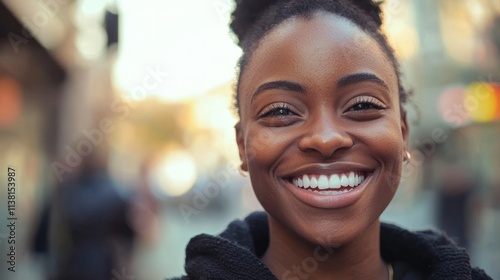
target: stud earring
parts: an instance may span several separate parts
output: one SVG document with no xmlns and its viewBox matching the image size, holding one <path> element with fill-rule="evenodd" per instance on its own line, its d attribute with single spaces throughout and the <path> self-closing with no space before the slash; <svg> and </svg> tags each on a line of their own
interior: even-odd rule
<svg viewBox="0 0 500 280">
<path fill-rule="evenodd" d="M 411 152 L 405 151 L 404 161 L 407 162 L 411 161 L 411 157 L 412 157 L 410 153 Z"/>
</svg>

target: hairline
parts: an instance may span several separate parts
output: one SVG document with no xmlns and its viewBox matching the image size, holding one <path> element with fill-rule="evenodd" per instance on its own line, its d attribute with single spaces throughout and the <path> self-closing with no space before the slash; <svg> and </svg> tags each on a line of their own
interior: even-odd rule
<svg viewBox="0 0 500 280">
<path fill-rule="evenodd" d="M 370 32 L 369 29 L 358 24 L 353 20 L 347 17 L 331 11 L 329 11 L 322 7 L 317 7 L 304 13 L 292 15 L 276 24 L 271 26 L 267 31 L 266 29 L 260 37 L 256 36 L 254 29 L 250 34 L 242 43 L 243 54 L 238 62 L 239 72 L 236 87 L 236 94 L 235 98 L 238 116 L 241 112 L 239 100 L 240 95 L 239 93 L 241 81 L 247 67 L 251 62 L 256 51 L 260 46 L 262 41 L 266 39 L 273 31 L 288 22 L 297 19 L 311 20 L 315 17 L 321 14 L 335 16 L 345 20 L 360 30 L 374 40 L 379 48 L 385 55 L 385 57 L 392 67 L 397 81 L 399 103 L 402 105 L 404 101 L 401 98 L 400 71 L 395 57 L 391 51 L 391 47 L 388 43 L 386 44 L 389 49 L 384 48 L 382 40 L 380 39 L 388 41 L 382 33 L 375 30 L 377 32 Z M 253 42 L 254 43 L 248 43 L 246 42 Z"/>
</svg>

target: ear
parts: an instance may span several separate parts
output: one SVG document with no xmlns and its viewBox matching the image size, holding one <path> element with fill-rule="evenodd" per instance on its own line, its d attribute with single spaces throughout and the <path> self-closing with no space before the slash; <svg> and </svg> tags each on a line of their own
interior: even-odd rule
<svg viewBox="0 0 500 280">
<path fill-rule="evenodd" d="M 401 128 L 403 140 L 404 151 L 408 151 L 409 147 L 409 128 L 407 120 L 407 115 L 406 111 L 402 108 L 401 109 Z"/>
<path fill-rule="evenodd" d="M 248 173 L 248 164 L 246 155 L 246 151 L 245 147 L 244 138 L 243 132 L 241 128 L 241 122 L 238 122 L 235 126 L 236 139 L 238 147 L 239 155 L 241 162 L 242 160 L 241 168 L 243 171 L 247 171 Z"/>
</svg>

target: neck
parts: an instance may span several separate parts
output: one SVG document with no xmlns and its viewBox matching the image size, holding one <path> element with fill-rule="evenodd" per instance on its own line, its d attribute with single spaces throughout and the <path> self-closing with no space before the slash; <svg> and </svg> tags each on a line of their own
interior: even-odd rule
<svg viewBox="0 0 500 280">
<path fill-rule="evenodd" d="M 271 217 L 269 217 L 270 237 L 269 247 L 261 259 L 279 279 L 355 279 L 388 279 L 388 275 L 387 266 L 382 259 L 380 255 L 380 224 L 378 220 L 374 223 L 359 237 L 348 244 L 344 244 L 337 248 L 326 247 L 321 244 L 314 244 L 296 235 L 283 227 Z"/>
</svg>

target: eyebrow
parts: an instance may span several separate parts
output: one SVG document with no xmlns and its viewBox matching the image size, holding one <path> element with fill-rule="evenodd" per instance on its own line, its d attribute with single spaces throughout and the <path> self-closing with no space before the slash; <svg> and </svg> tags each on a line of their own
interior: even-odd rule
<svg viewBox="0 0 500 280">
<path fill-rule="evenodd" d="M 380 85 L 386 89 L 389 90 L 389 88 L 385 82 L 380 78 L 374 74 L 368 73 L 354 73 L 356 74 L 351 74 L 343 77 L 338 80 L 337 83 L 337 87 L 345 87 L 350 85 L 367 81 L 372 82 L 373 82 Z"/>
<path fill-rule="evenodd" d="M 251 102 L 261 93 L 266 90 L 278 89 L 281 90 L 294 92 L 302 94 L 305 94 L 305 90 L 303 86 L 298 83 L 284 80 L 281 80 L 277 81 L 267 82 L 259 86 L 253 94 L 252 97 Z"/>
<path fill-rule="evenodd" d="M 294 92 L 302 94 L 306 94 L 306 91 L 304 87 L 298 83 L 285 80 L 278 80 L 264 83 L 260 85 L 252 95 L 251 102 L 261 93 L 267 90 L 277 89 L 281 90 Z M 389 90 L 389 88 L 384 81 L 374 74 L 368 73 L 356 73 L 345 76 L 341 78 L 337 81 L 337 87 L 347 87 L 347 86 L 367 81 L 376 83 Z"/>
</svg>

